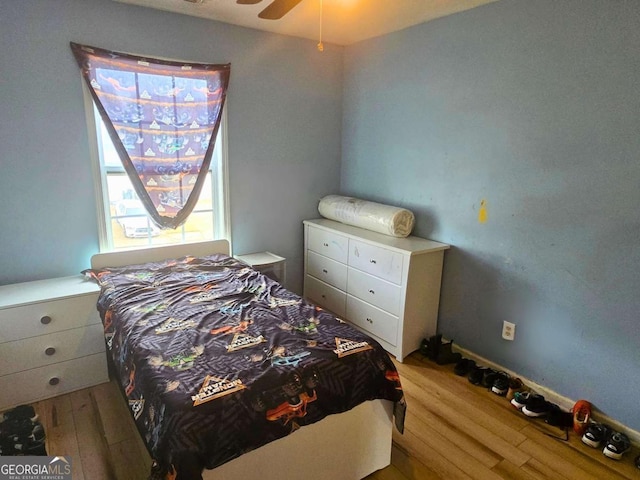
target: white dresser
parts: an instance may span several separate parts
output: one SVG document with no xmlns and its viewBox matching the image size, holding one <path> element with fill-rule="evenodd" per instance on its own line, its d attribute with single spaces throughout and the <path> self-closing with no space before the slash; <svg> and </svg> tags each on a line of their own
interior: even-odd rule
<svg viewBox="0 0 640 480">
<path fill-rule="evenodd" d="M 28 403 L 108 381 L 108 377 L 103 329 L 96 307 L 99 286 L 79 275 L 77 276 L 0 286 L 0 411 L 19 404 Z"/>
<path fill-rule="evenodd" d="M 444 252 L 449 245 L 411 236 L 404 238 L 392 237 L 326 219 L 304 220 L 305 258 L 304 296 L 369 334 L 400 361 L 419 348 L 421 340 L 436 334 L 437 320 Z"/>
</svg>

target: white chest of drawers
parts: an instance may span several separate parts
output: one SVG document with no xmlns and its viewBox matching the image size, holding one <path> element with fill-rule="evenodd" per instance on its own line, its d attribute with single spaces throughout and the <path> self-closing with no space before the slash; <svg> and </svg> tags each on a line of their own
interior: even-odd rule
<svg viewBox="0 0 640 480">
<path fill-rule="evenodd" d="M 305 258 L 304 296 L 349 322 L 373 337 L 389 352 L 401 361 L 410 353 L 418 349 L 423 338 L 427 338 L 436 333 L 437 319 L 444 253 L 448 245 L 416 237 L 396 238 L 325 219 L 304 220 Z"/>
<path fill-rule="evenodd" d="M 79 275 L 73 276 L 4 286 L 0 286 L 0 410 L 20 404 L 32 402 L 108 381 L 108 377 L 103 330 L 96 307 L 100 287 Z"/>
</svg>

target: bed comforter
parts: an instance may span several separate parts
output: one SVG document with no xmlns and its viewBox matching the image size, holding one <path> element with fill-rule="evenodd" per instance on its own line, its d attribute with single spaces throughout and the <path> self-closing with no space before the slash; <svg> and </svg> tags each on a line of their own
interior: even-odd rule
<svg viewBox="0 0 640 480">
<path fill-rule="evenodd" d="M 190 257 L 142 265 L 85 271 L 101 285 L 98 309 L 102 319 L 108 351 L 133 417 L 155 463 L 153 477 L 166 478 L 167 472 L 178 471 L 180 479 L 199 478 L 203 468 L 212 468 L 332 414 L 346 411 L 365 401 L 380 398 L 404 404 L 399 376 L 388 355 L 377 342 L 328 312 L 308 302 L 240 261 L 222 254 L 199 258 Z"/>
</svg>

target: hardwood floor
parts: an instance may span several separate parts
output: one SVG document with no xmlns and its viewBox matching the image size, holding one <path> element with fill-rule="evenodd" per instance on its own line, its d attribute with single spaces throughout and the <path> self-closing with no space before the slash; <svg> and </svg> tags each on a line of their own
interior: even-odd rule
<svg viewBox="0 0 640 480">
<path fill-rule="evenodd" d="M 598 450 L 586 447 L 572 431 L 568 441 L 562 441 L 563 431 L 547 425 L 542 420 L 530 419 L 515 409 L 504 399 L 453 374 L 453 366 L 439 366 L 415 353 L 398 365 L 408 405 L 404 436 L 394 432 L 392 465 L 369 476 L 367 480 L 397 480 L 466 479 L 489 480 L 511 479 L 518 480 L 579 480 L 640 479 L 640 471 L 632 463 L 638 452 L 636 446 L 619 461 L 608 459 Z M 149 472 L 150 461 L 116 385 L 111 382 L 34 404 L 45 426 L 48 453 L 70 455 L 73 461 L 74 480 L 144 480 Z"/>
</svg>

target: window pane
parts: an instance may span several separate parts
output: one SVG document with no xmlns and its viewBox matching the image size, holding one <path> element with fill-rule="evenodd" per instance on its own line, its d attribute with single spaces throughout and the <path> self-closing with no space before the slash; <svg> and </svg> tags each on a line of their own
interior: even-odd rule
<svg viewBox="0 0 640 480">
<path fill-rule="evenodd" d="M 184 230 L 185 240 L 187 242 L 193 242 L 210 240 L 214 239 L 213 215 L 211 211 L 198 212 L 194 211 L 189 217 L 183 226 Z"/>
<path fill-rule="evenodd" d="M 113 245 L 114 249 L 138 247 L 149 245 L 159 245 L 210 240 L 214 240 L 214 227 L 212 206 L 211 173 L 208 174 L 199 199 L 194 210 L 185 224 L 173 230 L 160 230 L 149 218 L 141 202 L 134 191 L 129 179 L 124 173 L 109 173 L 107 177 L 107 185 L 109 204 L 109 213 L 111 225 Z"/>
<path fill-rule="evenodd" d="M 192 213 L 183 225 L 173 230 L 160 230 L 149 218 L 124 169 L 106 129 L 97 111 L 95 116 L 98 135 L 99 159 L 102 165 L 100 170 L 104 176 L 102 194 L 106 223 L 105 239 L 100 242 L 105 247 L 111 249 L 131 248 L 212 240 L 226 236 L 225 230 L 222 184 L 218 179 L 222 166 L 222 135 L 218 135 L 214 152 L 212 156 L 210 170 L 205 178 L 198 200 Z"/>
</svg>

